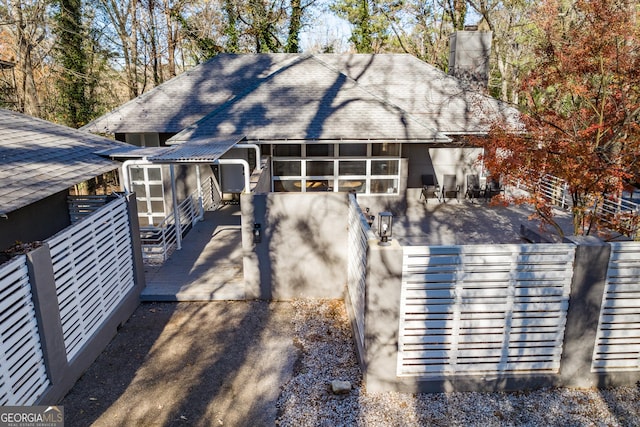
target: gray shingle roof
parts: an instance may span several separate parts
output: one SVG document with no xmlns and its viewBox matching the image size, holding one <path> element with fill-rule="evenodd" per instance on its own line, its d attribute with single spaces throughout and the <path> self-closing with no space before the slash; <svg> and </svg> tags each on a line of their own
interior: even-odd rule
<svg viewBox="0 0 640 427">
<path fill-rule="evenodd" d="M 445 74 L 434 67 L 408 54 L 325 54 L 313 55 L 281 54 L 263 54 L 243 55 L 221 54 L 120 107 L 85 126 L 84 130 L 100 133 L 140 132 L 176 133 L 206 117 L 218 117 L 206 126 L 208 131 L 216 130 L 222 134 L 210 135 L 215 137 L 231 133 L 250 134 L 259 126 L 271 128 L 262 130 L 263 137 L 269 135 L 289 139 L 316 137 L 332 137 L 349 138 L 356 134 L 363 139 L 415 137 L 419 131 L 438 132 L 446 134 L 481 133 L 487 130 L 492 120 L 504 116 L 517 120 L 517 111 L 496 99 L 464 89 L 458 80 Z M 407 119 L 412 125 L 397 124 Z M 289 113 L 289 121 L 281 120 Z M 423 138 L 431 138 L 428 132 Z"/>
<path fill-rule="evenodd" d="M 275 54 L 245 55 L 221 54 L 208 61 L 191 69 L 95 120 L 81 128 L 90 132 L 112 134 L 116 133 L 143 132 L 176 133 L 197 121 L 248 87 L 254 87 L 259 81 L 298 57 L 296 54 Z"/>
<path fill-rule="evenodd" d="M 7 110 L 0 109 L 0 214 L 6 214 L 101 174 L 118 168 L 119 164 L 95 154 L 96 151 L 123 144 L 111 140 Z"/>
<path fill-rule="evenodd" d="M 170 139 L 170 142 L 186 141 L 213 135 L 222 136 L 242 134 L 250 141 L 291 140 L 359 140 L 373 139 L 396 140 L 449 140 L 443 135 L 439 135 L 435 130 L 424 125 L 409 114 L 381 97 L 366 90 L 344 74 L 337 73 L 312 56 L 302 56 L 271 75 L 254 88 L 240 94 L 234 99 L 224 104 L 194 125 Z"/>
<path fill-rule="evenodd" d="M 386 54 L 382 55 L 348 54 L 343 55 L 321 54 L 315 56 L 321 61 L 347 75 L 366 88 L 389 100 L 428 126 L 446 134 L 484 133 L 488 130 L 492 122 L 498 119 L 506 119 L 515 127 L 518 121 L 518 113 L 516 109 L 494 98 L 467 88 L 456 78 L 448 75 L 433 66 L 407 54 Z"/>
</svg>

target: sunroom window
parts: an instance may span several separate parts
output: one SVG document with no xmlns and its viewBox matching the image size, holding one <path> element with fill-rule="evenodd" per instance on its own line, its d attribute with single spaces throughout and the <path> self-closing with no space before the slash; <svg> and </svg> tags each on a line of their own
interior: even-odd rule
<svg viewBox="0 0 640 427">
<path fill-rule="evenodd" d="M 383 144 L 377 143 L 352 143 L 318 144 L 311 143 L 303 146 L 296 144 L 272 145 L 273 192 L 311 192 L 326 191 L 355 192 L 369 194 L 398 194 L 400 170 L 400 144 L 392 143 Z"/>
</svg>

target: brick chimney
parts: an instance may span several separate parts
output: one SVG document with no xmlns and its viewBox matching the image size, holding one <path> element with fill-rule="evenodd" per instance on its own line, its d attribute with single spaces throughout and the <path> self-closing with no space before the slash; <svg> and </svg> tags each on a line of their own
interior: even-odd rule
<svg viewBox="0 0 640 427">
<path fill-rule="evenodd" d="M 466 27 L 464 31 L 457 31 L 450 36 L 449 74 L 457 78 L 469 87 L 475 90 L 486 90 L 488 85 L 489 69 L 489 59 L 491 50 L 492 36 L 492 31 L 478 31 L 474 29 L 475 27 Z"/>
</svg>

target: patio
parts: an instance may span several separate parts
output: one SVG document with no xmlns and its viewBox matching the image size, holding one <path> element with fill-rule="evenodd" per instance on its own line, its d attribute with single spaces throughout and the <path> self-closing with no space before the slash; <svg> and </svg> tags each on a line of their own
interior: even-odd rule
<svg viewBox="0 0 640 427">
<path fill-rule="evenodd" d="M 196 224 L 188 233 L 182 241 L 182 249 L 174 251 L 166 262 L 159 266 L 145 265 L 146 286 L 141 295 L 141 301 L 200 301 L 223 300 L 245 300 L 245 295 L 243 281 L 240 209 L 238 205 L 225 205 L 221 209 L 205 212 L 204 220 Z"/>
<path fill-rule="evenodd" d="M 238 205 L 227 205 L 219 210 L 205 213 L 204 221 L 199 222 L 183 239 L 181 250 L 176 250 L 162 266 L 145 266 L 146 286 L 141 295 L 142 301 L 190 301 L 245 300 L 245 287 L 243 273 L 241 226 L 240 209 Z M 524 206 L 492 206 L 483 200 L 472 203 L 467 200 L 448 200 L 445 204 L 431 198 L 427 203 L 416 198 L 410 198 L 405 216 L 394 217 L 394 237 L 403 245 L 442 245 L 523 243 L 519 228 L 523 223 L 530 229 L 540 233 L 538 222 L 529 220 L 531 210 Z M 567 234 L 571 229 L 571 217 L 567 212 L 557 211 L 558 219 Z M 548 238 L 558 237 L 547 233 Z"/>
<path fill-rule="evenodd" d="M 560 238 L 552 233 L 550 226 L 541 231 L 539 220 L 528 219 L 534 211 L 527 205 L 495 206 L 482 199 L 471 201 L 467 199 L 449 199 L 445 202 L 440 202 L 436 199 L 430 199 L 425 203 L 424 199 L 408 198 L 406 216 L 394 218 L 393 234 L 404 245 L 444 245 L 524 243 L 519 229 L 523 225 L 552 241 L 556 241 Z M 572 219 L 569 211 L 555 210 L 556 220 L 567 235 L 572 234 Z"/>
</svg>

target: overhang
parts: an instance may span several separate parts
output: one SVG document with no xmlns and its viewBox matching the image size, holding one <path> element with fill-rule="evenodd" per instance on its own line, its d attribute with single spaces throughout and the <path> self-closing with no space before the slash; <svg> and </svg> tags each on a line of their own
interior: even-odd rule
<svg viewBox="0 0 640 427">
<path fill-rule="evenodd" d="M 189 141 L 182 144 L 163 147 L 119 147 L 114 149 L 102 151 L 98 154 L 109 157 L 116 160 L 139 159 L 143 159 L 154 164 L 183 164 L 187 163 L 196 164 L 203 164 L 214 163 L 233 147 L 245 139 L 242 135 L 223 138 L 201 138 Z"/>
</svg>

